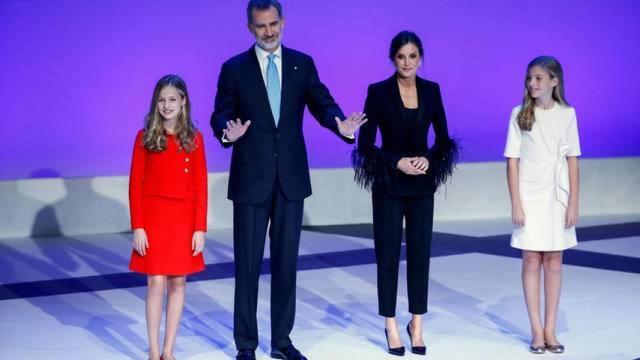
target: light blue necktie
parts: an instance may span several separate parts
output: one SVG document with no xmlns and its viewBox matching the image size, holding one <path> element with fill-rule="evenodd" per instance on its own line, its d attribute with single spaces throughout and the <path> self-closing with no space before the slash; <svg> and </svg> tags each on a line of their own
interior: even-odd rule
<svg viewBox="0 0 640 360">
<path fill-rule="evenodd" d="M 274 61 L 276 55 L 272 53 L 268 55 L 267 76 L 267 88 L 268 98 L 271 109 L 275 122 L 276 126 L 278 125 L 280 113 L 281 93 L 278 71 L 277 67 Z"/>
</svg>

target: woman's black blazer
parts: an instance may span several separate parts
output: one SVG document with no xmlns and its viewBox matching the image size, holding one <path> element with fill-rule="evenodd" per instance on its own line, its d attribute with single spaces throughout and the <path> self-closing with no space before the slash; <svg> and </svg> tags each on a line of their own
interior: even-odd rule
<svg viewBox="0 0 640 360">
<path fill-rule="evenodd" d="M 369 119 L 360 129 L 356 148 L 352 154 L 352 161 L 356 174 L 356 181 L 362 186 L 376 193 L 394 196 L 416 196 L 433 194 L 439 185 L 445 182 L 451 174 L 457 160 L 458 152 L 457 145 L 449 136 L 446 118 L 438 83 L 420 78 L 416 79 L 418 102 L 417 120 L 406 118 L 395 74 L 386 80 L 369 85 L 364 111 Z M 403 157 L 414 157 L 424 155 L 430 162 L 426 175 L 407 175 L 397 169 L 397 163 Z M 428 131 L 432 125 L 435 132 L 435 144 L 430 147 L 428 143 Z M 376 146 L 376 131 L 380 130 L 381 146 Z"/>
</svg>

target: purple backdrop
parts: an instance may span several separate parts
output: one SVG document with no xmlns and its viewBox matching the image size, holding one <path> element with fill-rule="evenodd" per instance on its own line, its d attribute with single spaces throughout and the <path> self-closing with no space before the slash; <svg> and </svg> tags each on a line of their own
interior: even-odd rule
<svg viewBox="0 0 640 360">
<path fill-rule="evenodd" d="M 481 1 L 470 0 L 404 1 L 327 0 L 323 1 L 283 0 L 286 23 L 283 44 L 313 55 L 322 78 L 346 113 L 362 109 L 367 84 L 390 76 L 393 69 L 386 56 L 389 41 L 399 30 L 410 29 L 421 35 L 427 56 L 419 74 L 440 83 L 452 133 L 463 140 L 466 161 L 489 161 L 501 159 L 510 109 L 520 101 L 525 65 L 533 57 L 544 53 L 556 56 L 565 67 L 568 100 L 577 108 L 584 156 L 592 157 L 638 156 L 640 132 L 634 123 L 640 111 L 636 88 L 640 81 L 640 1 L 566 0 L 517 1 L 507 0 Z M 212 137 L 208 124 L 219 70 L 224 60 L 250 47 L 253 39 L 246 28 L 245 1 L 73 0 L 4 0 L 0 2 L 0 75 L 5 81 L 0 90 L 3 105 L 5 137 L 0 150 L 0 180 L 56 175 L 66 177 L 128 174 L 133 138 L 148 108 L 153 85 L 164 74 L 175 73 L 184 77 L 190 89 L 195 118 L 206 136 L 209 171 L 227 171 L 231 150 L 223 150 Z M 312 168 L 347 167 L 349 148 L 308 116 L 305 129 Z"/>
</svg>

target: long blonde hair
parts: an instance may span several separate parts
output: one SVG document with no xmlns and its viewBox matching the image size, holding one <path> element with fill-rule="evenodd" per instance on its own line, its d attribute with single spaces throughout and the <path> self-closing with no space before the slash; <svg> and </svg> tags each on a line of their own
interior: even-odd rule
<svg viewBox="0 0 640 360">
<path fill-rule="evenodd" d="M 528 89 L 529 74 L 531 69 L 536 66 L 540 67 L 546 71 L 552 79 L 557 79 L 557 85 L 553 88 L 552 97 L 555 101 L 562 105 L 567 106 L 568 104 L 565 98 L 564 89 L 564 78 L 562 68 L 558 60 L 551 56 L 539 56 L 534 59 L 528 64 L 525 76 L 524 85 L 525 90 L 521 109 L 517 116 L 517 121 L 519 126 L 522 131 L 530 131 L 535 121 L 534 109 L 535 107 L 535 100 L 531 96 Z"/>
<path fill-rule="evenodd" d="M 167 87 L 172 87 L 176 89 L 180 95 L 182 99 L 186 99 L 181 111 L 176 122 L 175 133 L 180 145 L 185 151 L 189 152 L 193 150 L 195 146 L 195 138 L 197 131 L 191 119 L 191 106 L 186 84 L 183 79 L 176 75 L 166 75 L 159 80 L 155 86 L 148 114 L 145 117 L 143 142 L 145 147 L 149 150 L 154 151 L 164 151 L 166 148 L 167 135 L 162 123 L 163 119 L 158 108 L 158 101 L 161 91 Z"/>
</svg>

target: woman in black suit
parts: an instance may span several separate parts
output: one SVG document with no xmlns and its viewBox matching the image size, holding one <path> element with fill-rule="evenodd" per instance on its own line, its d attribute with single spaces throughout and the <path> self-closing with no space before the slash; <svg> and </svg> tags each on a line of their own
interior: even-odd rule
<svg viewBox="0 0 640 360">
<path fill-rule="evenodd" d="M 449 137 L 444 109 L 438 84 L 415 76 L 423 57 L 423 48 L 420 40 L 415 33 L 404 31 L 394 37 L 391 43 L 389 56 L 395 67 L 395 74 L 388 79 L 369 86 L 365 106 L 368 122 L 361 127 L 356 149 L 352 155 L 356 181 L 365 188 L 372 190 L 373 220 L 377 273 L 379 314 L 385 317 L 385 331 L 390 354 L 403 356 L 404 352 L 395 317 L 396 298 L 403 223 L 403 217 L 406 223 L 407 278 L 409 307 L 412 319 L 407 326 L 413 353 L 424 355 L 426 348 L 422 339 L 422 314 L 427 313 L 428 277 L 433 219 L 434 192 L 452 173 L 458 154 L 456 143 Z M 428 147 L 428 130 L 431 125 L 435 132 L 435 145 Z M 374 145 L 378 128 L 381 135 L 381 147 Z"/>
</svg>

